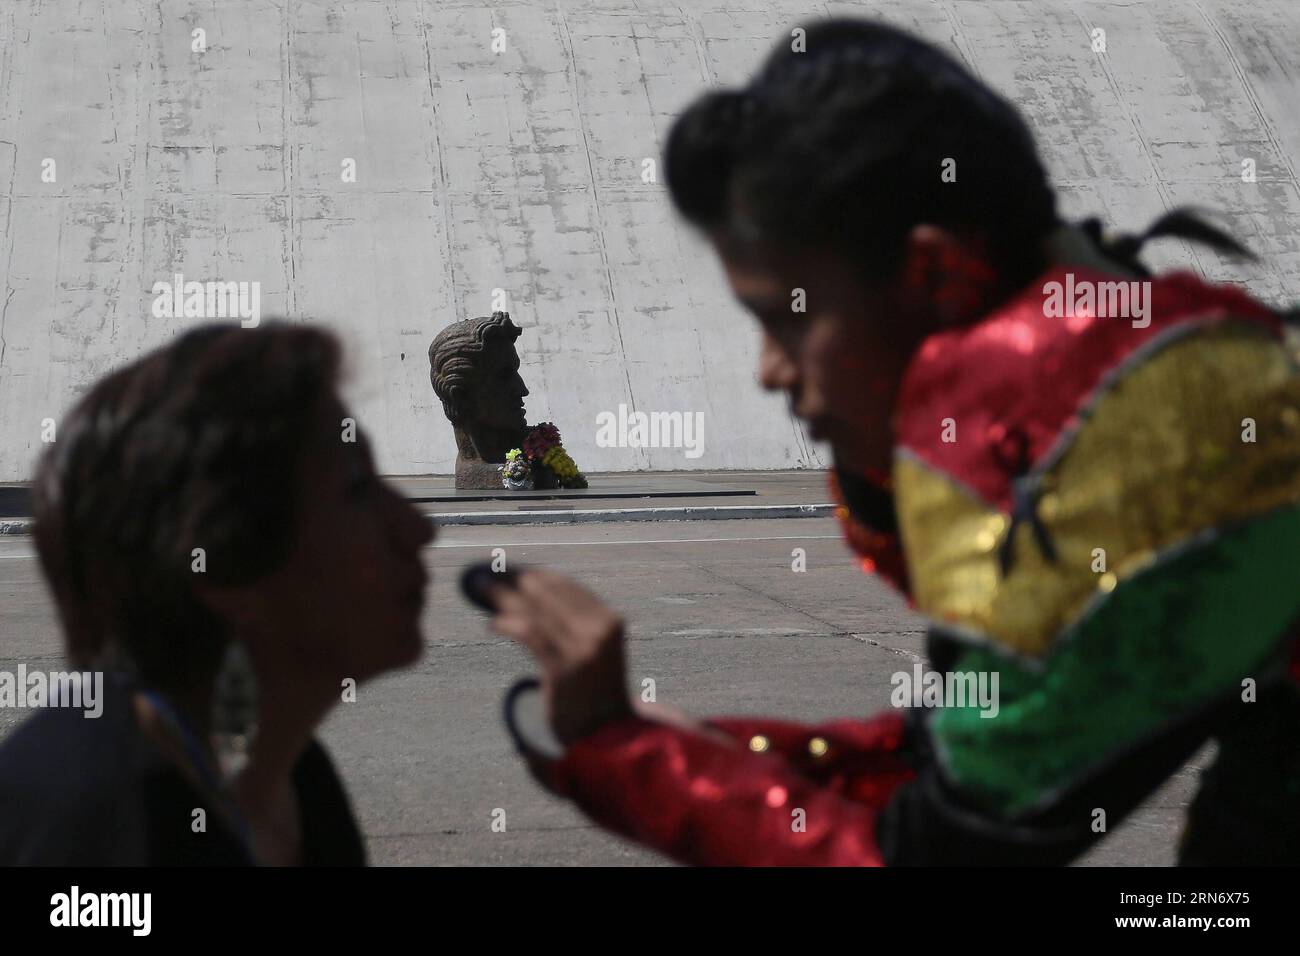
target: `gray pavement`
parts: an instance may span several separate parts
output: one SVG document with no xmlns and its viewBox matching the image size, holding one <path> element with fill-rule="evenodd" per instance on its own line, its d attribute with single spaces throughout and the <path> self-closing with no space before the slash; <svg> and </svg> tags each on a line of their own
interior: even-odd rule
<svg viewBox="0 0 1300 956">
<path fill-rule="evenodd" d="M 590 473 L 588 489 L 557 489 L 544 491 L 456 490 L 453 475 L 390 476 L 386 479 L 421 510 L 446 525 L 490 525 L 560 523 L 607 523 L 612 521 L 719 520 L 827 516 L 833 513 L 824 469 L 783 471 Z M 31 533 L 30 497 L 25 483 L 0 484 L 0 535 Z"/>
<path fill-rule="evenodd" d="M 641 864 L 661 861 L 595 829 L 566 804 L 543 793 L 518 763 L 500 719 L 501 695 L 514 678 L 531 672 L 525 653 L 489 632 L 484 617 L 461 600 L 456 583 L 459 568 L 504 547 L 509 561 L 544 564 L 577 577 L 627 614 L 631 679 L 656 681 L 658 699 L 697 714 L 766 713 L 806 720 L 867 714 L 887 707 L 891 673 L 909 667 L 924 652 L 920 623 L 887 588 L 855 569 L 833 519 L 444 529 L 425 555 L 433 576 L 425 618 L 426 654 L 413 668 L 361 687 L 356 704 L 339 705 L 322 732 L 348 785 L 375 864 Z M 0 668 L 60 660 L 58 631 L 28 538 L 0 538 Z M 1122 865 L 1169 864 L 1201 756 L 1177 775 L 1083 862 Z M 806 549 L 807 572 L 791 571 L 791 551 Z M 0 736 L 23 715 L 0 709 Z M 491 831 L 492 814 L 499 808 L 506 812 L 506 833 Z"/>
</svg>

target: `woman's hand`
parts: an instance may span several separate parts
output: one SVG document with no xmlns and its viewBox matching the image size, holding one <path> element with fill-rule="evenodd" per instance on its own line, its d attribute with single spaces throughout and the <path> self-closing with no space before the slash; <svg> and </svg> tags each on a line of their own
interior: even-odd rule
<svg viewBox="0 0 1300 956">
<path fill-rule="evenodd" d="M 553 731 L 565 746 L 609 723 L 632 716 L 634 712 L 627 690 L 623 619 L 596 597 L 569 578 L 539 568 L 520 571 L 514 588 L 494 583 L 490 591 L 498 609 L 491 622 L 492 629 L 530 648 L 540 667 L 543 692 Z"/>
</svg>

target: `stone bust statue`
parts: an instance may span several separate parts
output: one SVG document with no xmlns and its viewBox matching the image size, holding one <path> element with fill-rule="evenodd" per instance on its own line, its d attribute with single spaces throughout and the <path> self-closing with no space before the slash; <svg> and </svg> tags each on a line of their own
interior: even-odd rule
<svg viewBox="0 0 1300 956">
<path fill-rule="evenodd" d="M 458 450 L 455 477 L 456 489 L 502 489 L 499 467 L 509 450 L 521 446 L 527 430 L 523 398 L 529 393 L 519 373 L 520 360 L 514 342 L 523 331 L 511 321 L 508 313 L 498 311 L 487 317 L 479 317 L 455 322 L 436 335 L 429 349 L 431 383 L 454 430 Z"/>
</svg>

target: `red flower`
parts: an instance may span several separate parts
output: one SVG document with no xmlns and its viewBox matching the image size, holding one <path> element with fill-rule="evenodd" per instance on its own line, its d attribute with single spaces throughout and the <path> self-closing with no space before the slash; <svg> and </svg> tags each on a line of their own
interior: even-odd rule
<svg viewBox="0 0 1300 956">
<path fill-rule="evenodd" d="M 550 449 L 561 444 L 558 428 L 553 423 L 543 422 L 533 427 L 525 438 L 523 444 L 523 451 L 530 460 L 541 460 Z"/>
</svg>

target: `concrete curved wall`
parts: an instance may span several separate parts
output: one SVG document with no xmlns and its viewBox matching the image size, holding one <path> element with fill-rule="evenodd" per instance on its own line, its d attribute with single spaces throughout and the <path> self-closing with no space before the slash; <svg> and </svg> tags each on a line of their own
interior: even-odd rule
<svg viewBox="0 0 1300 956">
<path fill-rule="evenodd" d="M 554 420 L 585 470 L 822 467 L 827 453 L 807 441 L 781 401 L 755 387 L 756 328 L 733 302 L 704 244 L 675 220 L 661 184 L 642 182 L 643 160 L 658 158 L 670 119 L 707 85 L 743 80 L 775 39 L 799 21 L 831 12 L 882 16 L 954 49 L 983 76 L 1022 104 L 1034 124 L 1070 214 L 1100 213 L 1119 228 L 1139 228 L 1168 206 L 1195 201 L 1228 212 L 1227 223 L 1264 257 L 1249 270 L 1173 242 L 1154 247 L 1153 264 L 1190 267 L 1276 300 L 1300 297 L 1297 186 L 1300 8 L 1293 0 L 1098 2 L 879 0 L 858 4 L 742 0 L 501 2 L 444 0 L 122 0 L 118 2 L 9 0 L 0 9 L 0 480 L 24 479 L 41 447 L 41 420 L 58 417 L 91 380 L 197 321 L 153 316 L 153 284 L 181 272 L 187 279 L 260 282 L 262 313 L 328 324 L 345 336 L 354 365 L 349 394 L 387 473 L 450 473 L 455 445 L 428 383 L 427 343 L 450 320 L 491 312 L 498 288 L 519 325 L 530 420 Z M 704 413 L 704 453 L 689 459 L 683 449 L 597 448 L 596 416 L 623 405 L 639 410 Z M 1106 53 L 1092 51 L 1092 29 L 1106 30 Z M 1242 159 L 1256 161 L 1256 183 L 1242 182 Z M 356 182 L 341 181 L 344 160 L 356 160 Z M 201 28 L 207 50 L 191 49 Z"/>
</svg>

